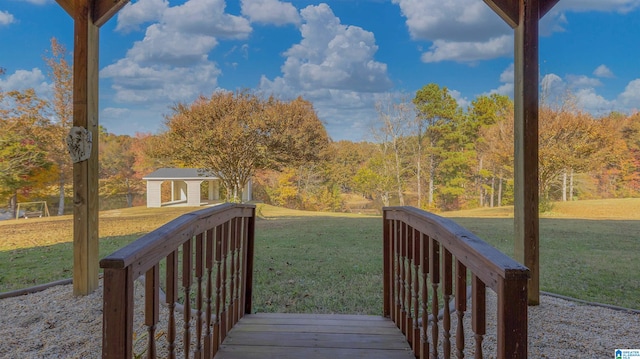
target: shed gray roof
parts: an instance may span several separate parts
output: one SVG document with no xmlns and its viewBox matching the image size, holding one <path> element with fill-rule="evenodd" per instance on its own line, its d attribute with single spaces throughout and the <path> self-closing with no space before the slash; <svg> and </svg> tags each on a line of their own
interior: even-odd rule
<svg viewBox="0 0 640 359">
<path fill-rule="evenodd" d="M 143 177 L 143 180 L 188 180 L 192 179 L 196 180 L 206 180 L 219 179 L 219 177 L 209 172 L 205 172 L 201 169 L 191 168 L 161 168 Z"/>
</svg>

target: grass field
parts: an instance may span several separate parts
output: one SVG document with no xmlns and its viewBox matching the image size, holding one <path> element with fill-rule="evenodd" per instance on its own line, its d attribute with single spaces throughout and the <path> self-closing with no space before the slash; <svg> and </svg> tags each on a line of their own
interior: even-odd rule
<svg viewBox="0 0 640 359">
<path fill-rule="evenodd" d="M 381 272 L 382 268 L 381 218 L 327 213 L 301 212 L 259 205 L 256 229 L 256 259 L 254 282 L 254 310 L 266 312 L 332 312 L 380 314 L 382 302 Z M 543 290 L 589 300 L 640 309 L 640 261 L 636 258 L 640 250 L 640 199 L 629 200 L 587 201 L 557 204 L 552 212 L 541 219 L 541 286 Z M 71 277 L 72 264 L 71 217 L 0 221 L 0 292 L 11 290 Z M 100 219 L 100 257 L 105 255 L 190 209 L 177 207 L 157 209 L 139 208 L 102 212 Z M 513 255 L 513 221 L 509 207 L 446 213 L 446 217 L 451 217 L 509 255 Z"/>
</svg>

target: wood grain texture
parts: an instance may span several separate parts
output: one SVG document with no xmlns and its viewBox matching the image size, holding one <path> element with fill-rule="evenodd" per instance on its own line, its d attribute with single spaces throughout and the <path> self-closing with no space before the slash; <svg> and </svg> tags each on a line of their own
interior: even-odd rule
<svg viewBox="0 0 640 359">
<path fill-rule="evenodd" d="M 274 358 L 373 358 L 404 359 L 415 358 L 411 349 L 399 329 L 387 318 L 372 316 L 344 315 L 291 314 L 254 314 L 243 317 L 229 334 L 215 357 L 216 359 L 251 358 L 269 359 Z"/>
<path fill-rule="evenodd" d="M 73 295 L 86 295 L 94 291 L 98 286 L 98 145 L 98 54 L 99 32 L 98 28 L 91 20 L 92 1 L 86 0 L 75 0 L 73 4 L 74 16 L 74 28 L 73 105 L 73 126 L 85 128 L 92 133 L 93 143 L 89 159 L 73 164 L 74 222 L 74 230 L 73 234 L 74 244 Z"/>
<path fill-rule="evenodd" d="M 538 21 L 539 15 L 538 0 L 520 0 L 520 21 L 515 30 L 514 103 L 514 199 L 515 241 L 515 259 L 529 268 L 531 275 L 529 283 L 529 305 L 535 305 L 539 304 L 539 213 L 538 174 L 539 84 Z"/>
</svg>

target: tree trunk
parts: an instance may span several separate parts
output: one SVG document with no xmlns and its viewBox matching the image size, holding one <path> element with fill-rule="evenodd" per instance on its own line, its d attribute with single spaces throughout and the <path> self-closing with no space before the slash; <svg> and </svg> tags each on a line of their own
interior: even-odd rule
<svg viewBox="0 0 640 359">
<path fill-rule="evenodd" d="M 574 197 L 574 173 L 573 168 L 571 168 L 570 172 L 570 176 L 569 193 L 569 200 L 572 201 L 573 201 Z"/>
<path fill-rule="evenodd" d="M 395 144 L 395 139 L 394 142 L 394 150 L 395 154 L 396 170 L 396 175 L 397 187 L 399 202 L 400 206 L 404 206 L 404 198 L 402 189 L 401 174 L 401 165 L 399 155 L 399 150 Z"/>
<path fill-rule="evenodd" d="M 494 206 L 494 200 L 495 194 L 494 196 L 495 190 L 495 175 L 493 175 L 491 181 L 491 192 L 490 203 L 490 207 L 493 208 Z"/>
<path fill-rule="evenodd" d="M 388 207 L 389 205 L 389 194 L 387 192 L 383 192 L 381 196 L 381 199 L 383 203 L 383 206 Z"/>
<path fill-rule="evenodd" d="M 128 179 L 128 177 L 125 181 L 127 190 L 126 197 L 127 203 L 127 207 L 129 208 L 133 207 L 133 194 L 131 190 L 130 183 Z"/>
<path fill-rule="evenodd" d="M 502 190 L 503 182 L 502 173 L 501 173 L 499 178 L 498 193 L 498 207 L 501 207 L 502 205 Z"/>
<path fill-rule="evenodd" d="M 59 201 L 57 215 L 59 216 L 64 215 L 65 203 L 65 182 L 64 173 L 61 171 L 59 175 Z"/>
<path fill-rule="evenodd" d="M 416 177 L 417 175 L 417 184 L 418 204 L 418 208 L 422 208 L 422 190 L 421 181 L 422 183 L 421 174 L 421 146 L 419 142 L 418 147 L 418 155 Z M 420 135 L 419 133 L 419 137 L 420 139 Z"/>
<path fill-rule="evenodd" d="M 567 171 L 566 168 L 563 172 L 562 177 L 563 175 L 562 184 L 562 201 L 565 202 L 567 201 Z"/>
<path fill-rule="evenodd" d="M 16 210 L 17 212 L 17 192 L 13 192 L 15 193 L 10 197 L 9 202 L 9 209 L 12 214 L 12 218 L 15 219 L 17 215 Z"/>
<path fill-rule="evenodd" d="M 480 207 L 484 207 L 485 197 L 485 196 L 482 184 L 481 174 L 483 167 L 483 157 L 480 157 L 479 162 L 479 164 L 477 174 L 475 182 L 475 187 L 478 194 L 479 192 L 479 203 Z M 491 207 L 493 207 L 492 204 Z"/>
<path fill-rule="evenodd" d="M 430 155 L 429 182 L 429 189 L 428 204 L 431 209 L 433 205 L 434 189 L 434 178 L 435 174 L 434 161 L 433 155 Z"/>
</svg>

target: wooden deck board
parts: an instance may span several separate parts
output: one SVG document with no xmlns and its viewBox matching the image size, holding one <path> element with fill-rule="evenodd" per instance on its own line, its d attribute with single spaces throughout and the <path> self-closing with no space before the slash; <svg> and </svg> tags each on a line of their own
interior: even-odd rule
<svg viewBox="0 0 640 359">
<path fill-rule="evenodd" d="M 338 359 L 343 358 L 400 359 L 410 359 L 414 357 L 403 335 L 390 320 L 381 317 L 371 316 L 345 315 L 289 314 L 256 314 L 246 316 L 233 328 L 223 343 L 214 359 L 250 359 L 254 358 L 267 359 L 307 358 L 311 359 L 320 358 Z"/>
</svg>

